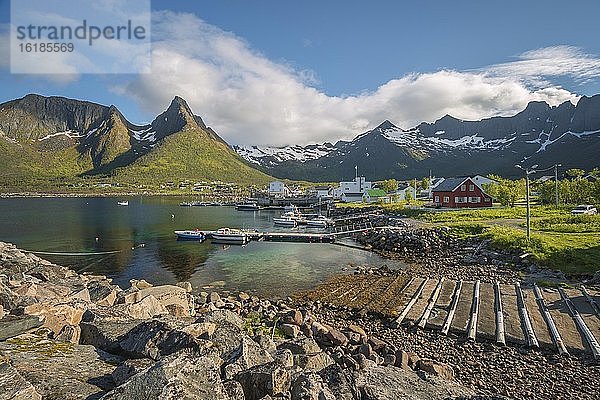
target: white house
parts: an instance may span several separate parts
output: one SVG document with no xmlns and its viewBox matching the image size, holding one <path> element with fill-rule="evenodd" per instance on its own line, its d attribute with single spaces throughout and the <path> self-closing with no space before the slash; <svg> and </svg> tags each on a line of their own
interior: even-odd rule
<svg viewBox="0 0 600 400">
<path fill-rule="evenodd" d="M 328 186 L 317 186 L 315 187 L 316 197 L 319 198 L 324 198 L 331 197 L 331 188 Z"/>
<path fill-rule="evenodd" d="M 394 200 L 399 201 L 403 201 L 407 200 L 407 196 L 408 197 L 413 200 L 417 199 L 416 198 L 416 191 L 414 187 L 415 186 L 400 184 L 397 190 L 392 193 L 390 193 L 390 197 Z"/>
<path fill-rule="evenodd" d="M 333 196 L 335 199 L 339 199 L 345 202 L 355 202 L 363 200 L 363 196 L 366 190 L 372 189 L 372 182 L 366 181 L 365 177 L 360 176 L 349 182 L 340 182 L 340 186 L 334 190 Z"/>
<path fill-rule="evenodd" d="M 484 176 L 480 175 L 476 175 L 472 177 L 471 176 L 471 180 L 477 185 L 481 188 L 483 188 L 483 186 L 482 185 L 494 183 L 498 183 L 496 181 Z"/>
<path fill-rule="evenodd" d="M 283 182 L 279 181 L 274 181 L 269 184 L 269 187 L 268 192 L 270 196 L 282 197 L 286 197 L 289 196 L 290 192 Z"/>
</svg>

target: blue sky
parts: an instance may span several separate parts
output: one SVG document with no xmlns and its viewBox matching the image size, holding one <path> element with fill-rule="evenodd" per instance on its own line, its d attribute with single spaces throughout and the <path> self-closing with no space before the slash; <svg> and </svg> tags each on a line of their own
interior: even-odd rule
<svg viewBox="0 0 600 400">
<path fill-rule="evenodd" d="M 153 66 L 150 75 L 74 75 L 65 80 L 10 74 L 5 63 L 0 62 L 0 101 L 10 100 L 31 92 L 79 98 L 118 106 L 129 119 L 138 123 L 150 121 L 176 94 L 184 97 L 198 115 L 231 143 L 276 145 L 330 141 L 351 137 L 388 119 L 406 129 L 421 121 L 432 121 L 447 113 L 467 119 L 514 114 L 532 100 L 543 100 L 553 104 L 600 92 L 600 27 L 597 22 L 600 6 L 598 1 L 439 1 L 417 2 L 383 1 L 177 1 L 155 0 L 153 4 Z M 0 0 L 0 23 L 9 23 L 9 1 Z"/>
</svg>

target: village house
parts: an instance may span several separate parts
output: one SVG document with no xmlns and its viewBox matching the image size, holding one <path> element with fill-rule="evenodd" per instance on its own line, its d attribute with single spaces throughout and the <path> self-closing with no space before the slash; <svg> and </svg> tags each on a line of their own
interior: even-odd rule
<svg viewBox="0 0 600 400">
<path fill-rule="evenodd" d="M 393 192 L 389 194 L 392 201 L 405 201 L 409 199 L 415 200 L 417 194 L 414 186 L 406 184 L 399 184 L 398 189 Z"/>
<path fill-rule="evenodd" d="M 331 188 L 328 186 L 316 186 L 315 189 L 316 197 L 319 198 L 327 198 L 331 197 Z"/>
<path fill-rule="evenodd" d="M 433 202 L 435 206 L 449 208 L 467 208 L 488 207 L 492 207 L 492 197 L 485 193 L 483 189 L 476 184 L 471 177 L 460 177 L 458 178 L 447 178 L 433 189 Z"/>
<path fill-rule="evenodd" d="M 274 181 L 269 184 L 268 194 L 271 196 L 278 197 L 287 197 L 291 194 L 289 190 L 283 182 L 279 181 Z"/>
<path fill-rule="evenodd" d="M 389 198 L 387 193 L 384 190 L 380 189 L 367 189 L 364 193 L 362 199 L 363 201 L 368 203 L 383 202 L 389 202 Z"/>
<path fill-rule="evenodd" d="M 366 178 L 362 176 L 357 176 L 353 181 L 347 182 L 340 182 L 340 186 L 334 189 L 333 195 L 334 199 L 338 199 L 345 202 L 363 202 L 363 196 L 367 190 L 372 189 L 372 182 L 366 181 Z"/>
</svg>

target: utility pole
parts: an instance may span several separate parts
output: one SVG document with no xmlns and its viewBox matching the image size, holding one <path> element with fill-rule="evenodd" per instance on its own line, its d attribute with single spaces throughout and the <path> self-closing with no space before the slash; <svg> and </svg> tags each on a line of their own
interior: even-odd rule
<svg viewBox="0 0 600 400">
<path fill-rule="evenodd" d="M 527 225 L 526 232 L 527 240 L 529 243 L 531 234 L 530 227 L 530 189 L 529 170 L 526 170 L 526 227 Z"/>
<path fill-rule="evenodd" d="M 559 206 L 559 201 L 558 182 L 558 167 L 563 165 L 558 163 L 554 165 L 555 179 L 555 204 L 557 209 Z"/>
</svg>

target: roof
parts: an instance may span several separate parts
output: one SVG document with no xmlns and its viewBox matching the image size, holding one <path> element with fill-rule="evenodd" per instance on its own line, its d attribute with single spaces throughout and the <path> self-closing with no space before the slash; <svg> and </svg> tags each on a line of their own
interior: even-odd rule
<svg viewBox="0 0 600 400">
<path fill-rule="evenodd" d="M 328 186 L 316 186 L 315 189 L 318 190 L 328 190 L 331 188 Z"/>
<path fill-rule="evenodd" d="M 387 194 L 384 190 L 380 189 L 368 189 L 367 192 L 368 196 L 373 197 L 383 197 L 387 195 Z"/>
<path fill-rule="evenodd" d="M 459 177 L 455 178 L 447 178 L 439 184 L 434 188 L 433 189 L 434 191 L 451 192 L 453 191 L 462 184 L 465 180 L 470 179 L 470 177 Z"/>
</svg>

